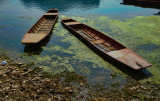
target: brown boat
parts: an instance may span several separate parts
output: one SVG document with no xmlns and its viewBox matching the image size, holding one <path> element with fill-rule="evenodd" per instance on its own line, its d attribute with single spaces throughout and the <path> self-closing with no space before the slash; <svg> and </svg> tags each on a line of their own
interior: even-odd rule
<svg viewBox="0 0 160 101">
<path fill-rule="evenodd" d="M 145 8 L 154 8 L 159 9 L 160 7 L 160 0 L 123 0 L 123 3 L 120 4 L 126 5 L 130 5 L 139 6 Z"/>
<path fill-rule="evenodd" d="M 65 19 L 60 19 L 62 20 L 62 24 L 72 33 L 76 36 L 80 38 L 90 45 L 91 46 L 103 56 L 103 57 L 108 58 L 115 61 L 116 62 L 131 68 L 136 70 L 143 69 L 147 67 L 151 66 L 151 64 L 135 53 L 128 48 L 118 42 L 106 35 L 86 25 L 69 18 L 63 18 Z"/>
<path fill-rule="evenodd" d="M 24 36 L 21 42 L 23 44 L 36 44 L 40 42 L 48 36 L 49 36 L 50 33 L 58 17 L 58 10 L 56 9 L 51 9 L 43 15 L 34 25 L 30 28 Z"/>
</svg>

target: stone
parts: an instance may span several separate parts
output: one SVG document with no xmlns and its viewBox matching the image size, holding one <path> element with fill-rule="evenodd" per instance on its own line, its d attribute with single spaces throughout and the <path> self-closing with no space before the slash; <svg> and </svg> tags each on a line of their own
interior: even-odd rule
<svg viewBox="0 0 160 101">
<path fill-rule="evenodd" d="M 46 79 L 46 82 L 50 83 L 52 81 L 50 79 Z"/>
<path fill-rule="evenodd" d="M 19 67 L 20 66 L 24 64 L 23 63 L 17 63 Z"/>
<path fill-rule="evenodd" d="M 34 69 L 35 68 L 31 67 L 27 69 L 29 70 L 28 71 L 29 73 L 33 71 Z"/>
</svg>

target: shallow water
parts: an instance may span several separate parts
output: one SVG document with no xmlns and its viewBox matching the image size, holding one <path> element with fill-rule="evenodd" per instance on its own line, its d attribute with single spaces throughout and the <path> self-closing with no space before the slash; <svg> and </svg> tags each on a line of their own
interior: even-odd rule
<svg viewBox="0 0 160 101">
<path fill-rule="evenodd" d="M 123 1 L 113 0 L 70 0 L 69 2 L 66 0 L 45 0 L 47 1 L 39 0 L 0 0 L 0 47 L 3 48 L 10 53 L 12 57 L 19 56 L 19 53 L 26 53 L 22 56 L 32 57 L 33 61 L 29 59 L 24 61 L 31 61 L 36 64 L 40 64 L 44 66 L 44 71 L 52 72 L 54 73 L 61 72 L 65 70 L 70 71 L 76 71 L 79 73 L 87 76 L 89 81 L 93 83 L 101 83 L 106 82 L 106 86 L 107 85 L 117 82 L 121 83 L 123 86 L 126 82 L 126 77 L 130 76 L 135 79 L 139 80 L 154 80 L 159 82 L 160 78 L 158 78 L 159 73 L 160 69 L 160 60 L 159 58 L 160 54 L 159 52 L 160 48 L 159 25 L 160 21 L 158 16 L 150 16 L 160 11 L 158 9 L 148 8 L 144 8 L 120 4 Z M 140 77 L 135 77 L 135 74 L 130 71 L 124 69 L 120 66 L 116 66 L 115 64 L 105 60 L 102 58 L 95 52 L 78 39 L 63 28 L 60 22 L 60 18 L 67 17 L 67 16 L 71 17 L 75 19 L 93 27 L 109 35 L 123 44 L 127 46 L 136 52 L 149 61 L 154 65 L 148 69 L 147 68 L 146 76 L 140 74 Z M 33 47 L 30 49 L 19 43 L 26 31 L 50 8 L 58 8 L 60 14 L 59 19 L 52 32 L 52 34 L 49 39 L 39 46 Z M 116 77 L 114 78 L 109 75 L 116 74 Z"/>
</svg>

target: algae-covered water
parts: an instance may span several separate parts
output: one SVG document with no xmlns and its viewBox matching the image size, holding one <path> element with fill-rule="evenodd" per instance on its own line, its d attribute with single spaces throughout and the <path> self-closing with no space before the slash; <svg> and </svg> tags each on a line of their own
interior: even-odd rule
<svg viewBox="0 0 160 101">
<path fill-rule="evenodd" d="M 48 72 L 55 74 L 65 71 L 75 71 L 83 75 L 87 76 L 88 81 L 94 83 L 105 83 L 107 85 L 118 82 L 119 84 L 123 85 L 127 83 L 126 78 L 129 77 L 141 82 L 150 81 L 155 81 L 160 83 L 160 42 L 160 16 L 152 15 L 160 10 L 155 9 L 136 7 L 132 6 L 128 6 L 120 4 L 123 1 L 109 0 L 88 0 L 87 2 L 84 0 L 71 0 L 71 2 L 66 2 L 65 0 L 59 1 L 49 0 L 45 1 L 39 0 L 7 0 L 5 1 L 0 1 L 0 48 L 7 52 L 12 58 L 28 63 L 32 62 L 37 65 L 42 65 L 43 71 Z M 146 69 L 145 74 L 138 74 L 133 71 L 127 70 L 121 66 L 104 59 L 100 56 L 88 46 L 80 40 L 66 30 L 60 23 L 60 19 L 65 17 L 69 17 L 86 24 L 108 35 L 131 49 L 147 60 L 153 64 L 153 66 Z M 20 44 L 20 42 L 24 34 L 49 8 L 58 8 L 60 13 L 59 18 L 55 26 L 52 31 L 51 36 L 41 44 L 30 48 Z"/>
</svg>

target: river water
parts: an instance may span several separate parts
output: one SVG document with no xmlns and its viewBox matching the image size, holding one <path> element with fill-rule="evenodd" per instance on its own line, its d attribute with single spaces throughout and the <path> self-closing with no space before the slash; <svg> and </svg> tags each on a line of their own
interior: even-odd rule
<svg viewBox="0 0 160 101">
<path fill-rule="evenodd" d="M 159 66 L 160 61 L 158 52 L 160 48 L 159 41 L 159 36 L 156 37 L 158 41 L 154 42 L 146 43 L 150 40 L 148 35 L 147 39 L 144 43 L 140 41 L 142 36 L 146 33 L 145 32 L 138 36 L 136 36 L 136 40 L 140 42 L 138 46 L 136 46 L 137 44 L 132 41 L 130 42 L 126 39 L 122 40 L 116 32 L 121 27 L 117 28 L 111 24 L 115 23 L 116 24 L 125 23 L 123 27 L 127 27 L 125 19 L 127 18 L 132 20 L 126 20 L 129 22 L 134 22 L 138 19 L 143 19 L 142 17 L 147 17 L 154 15 L 156 20 L 160 18 L 154 14 L 158 14 L 159 9 L 151 8 L 145 8 L 138 6 L 128 5 L 124 5 L 122 0 L 117 0 L 0 0 L 0 48 L 10 53 L 13 58 L 19 54 L 26 57 L 32 58 L 35 63 L 40 64 L 44 66 L 44 71 L 56 73 L 66 71 L 76 71 L 81 74 L 86 75 L 89 81 L 95 83 L 104 82 L 108 85 L 113 83 L 118 82 L 122 85 L 126 83 L 126 77 L 130 76 L 134 78 L 135 74 L 129 72 L 122 69 L 116 68 L 121 66 L 115 66 L 114 63 L 111 63 L 101 58 L 98 54 L 93 51 L 82 42 L 74 36 L 64 29 L 60 23 L 60 18 L 67 17 L 71 17 L 83 22 L 87 24 L 87 21 L 91 21 L 88 24 L 99 30 L 104 32 L 121 42 L 140 54 L 142 56 L 150 61 L 156 65 L 151 68 L 147 70 L 147 78 L 153 80 L 155 77 L 158 83 L 159 79 L 158 77 L 152 75 L 158 75 L 157 71 L 160 71 Z M 54 29 L 50 38 L 44 44 L 39 46 L 34 50 L 35 46 L 29 49 L 20 43 L 22 38 L 27 30 L 50 8 L 57 8 L 59 11 L 59 19 Z M 153 54 L 145 55 L 153 50 L 155 50 L 154 53 L 157 52 L 157 54 Z M 144 20 L 141 24 L 140 20 L 137 24 L 141 25 L 145 22 Z M 99 22 L 106 19 L 107 22 Z M 110 23 L 110 27 L 106 24 L 110 22 L 114 23 Z M 115 77 L 109 76 L 114 74 L 117 76 Z M 123 35 L 124 36 L 126 35 L 125 30 Z M 141 29 L 140 28 L 140 32 L 145 30 Z M 32 53 L 29 51 L 33 49 Z M 138 80 L 142 78 L 136 78 Z M 24 61 L 29 61 L 29 59 Z M 145 18 L 146 19 L 150 18 Z"/>
</svg>

